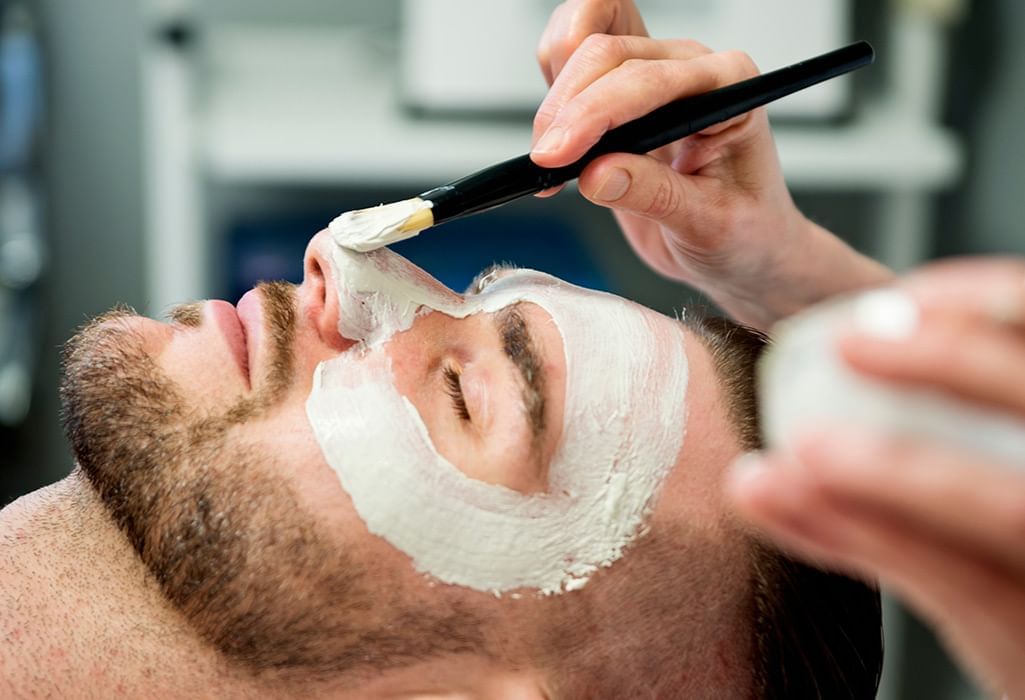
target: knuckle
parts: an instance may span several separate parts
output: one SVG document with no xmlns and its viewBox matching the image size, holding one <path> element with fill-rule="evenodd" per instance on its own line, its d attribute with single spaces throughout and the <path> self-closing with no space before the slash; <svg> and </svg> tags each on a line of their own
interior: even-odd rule
<svg viewBox="0 0 1025 700">
<path fill-rule="evenodd" d="M 692 48 L 697 52 L 703 54 L 709 54 L 713 52 L 713 49 L 707 45 L 703 43 L 693 39 L 688 39 L 684 41 L 686 41 L 691 48 Z"/>
<path fill-rule="evenodd" d="M 552 52 L 553 56 L 560 57 L 564 63 L 572 55 L 577 47 L 577 43 L 574 37 L 565 35 L 552 42 Z"/>
<path fill-rule="evenodd" d="M 631 58 L 626 60 L 620 65 L 619 69 L 629 82 L 644 87 L 646 92 L 656 95 L 666 94 L 671 82 L 676 77 L 669 73 L 666 62 L 637 58 Z"/>
<path fill-rule="evenodd" d="M 696 55 L 704 55 L 712 53 L 712 49 L 706 45 L 694 39 L 686 38 L 682 39 L 671 40 L 678 48 Z"/>
<path fill-rule="evenodd" d="M 724 60 L 742 75 L 747 76 L 757 75 L 759 70 L 755 62 L 751 56 L 744 51 L 736 50 L 729 50 L 721 54 Z"/>
<path fill-rule="evenodd" d="M 604 50 L 611 38 L 609 35 L 600 33 L 592 33 L 585 37 L 581 43 L 582 47 L 592 51 L 599 51 Z"/>
<path fill-rule="evenodd" d="M 672 184 L 668 179 L 663 178 L 656 186 L 642 211 L 646 216 L 656 219 L 664 219 L 678 211 L 682 203 L 679 189 Z"/>
<path fill-rule="evenodd" d="M 620 63 L 620 69 L 631 74 L 637 74 L 645 72 L 652 62 L 648 60 L 639 58 L 629 58 Z"/>
<path fill-rule="evenodd" d="M 553 102 L 545 101 L 539 108 L 534 118 L 533 125 L 534 129 L 538 130 L 546 127 L 553 122 L 559 111 L 558 106 Z"/>
<path fill-rule="evenodd" d="M 546 39 L 544 39 L 538 43 L 535 52 L 538 63 L 543 67 L 547 66 L 550 60 L 550 42 Z"/>
<path fill-rule="evenodd" d="M 618 59 L 623 54 L 623 40 L 619 37 L 606 34 L 596 33 L 591 34 L 584 38 L 580 45 L 582 51 L 588 56 L 598 59 Z"/>
<path fill-rule="evenodd" d="M 594 96 L 582 96 L 566 106 L 560 116 L 560 123 L 567 125 L 573 136 L 574 143 L 591 145 L 614 126 L 612 120 L 604 113 L 599 99 Z"/>
</svg>

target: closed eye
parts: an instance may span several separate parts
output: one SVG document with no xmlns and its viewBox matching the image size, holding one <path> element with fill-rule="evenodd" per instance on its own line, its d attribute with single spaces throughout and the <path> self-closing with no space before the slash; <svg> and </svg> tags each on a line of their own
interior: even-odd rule
<svg viewBox="0 0 1025 700">
<path fill-rule="evenodd" d="M 471 422 L 471 417 L 465 399 L 461 384 L 460 374 L 458 370 L 450 365 L 446 365 L 443 369 L 443 375 L 446 392 L 452 400 L 453 406 L 458 417 L 464 421 Z"/>
</svg>

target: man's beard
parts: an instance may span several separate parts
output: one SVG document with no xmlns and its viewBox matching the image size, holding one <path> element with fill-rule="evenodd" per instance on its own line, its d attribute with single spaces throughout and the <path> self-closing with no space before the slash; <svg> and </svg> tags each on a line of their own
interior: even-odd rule
<svg viewBox="0 0 1025 700">
<path fill-rule="evenodd" d="M 376 670 L 407 665 L 438 654 L 480 653 L 483 642 L 480 620 L 458 605 L 413 607 L 394 593 L 390 597 L 374 579 L 387 574 L 353 556 L 305 510 L 283 474 L 291 472 L 296 465 L 276 465 L 257 447 L 231 438 L 232 427 L 267 415 L 283 398 L 291 385 L 296 318 L 294 291 L 289 284 L 261 284 L 272 359 L 260 390 L 217 415 L 203 415 L 192 409 L 143 348 L 142 338 L 121 320 L 132 314 L 123 308 L 102 316 L 78 333 L 67 345 L 61 392 L 65 429 L 79 465 L 167 597 L 203 638 L 231 659 L 252 671 L 325 678 L 355 670 Z M 185 306 L 171 313 L 185 327 L 200 324 L 196 306 Z"/>
</svg>

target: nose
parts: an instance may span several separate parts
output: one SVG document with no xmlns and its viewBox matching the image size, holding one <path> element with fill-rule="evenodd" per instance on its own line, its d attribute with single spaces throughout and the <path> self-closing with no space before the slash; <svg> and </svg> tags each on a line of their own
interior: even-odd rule
<svg viewBox="0 0 1025 700">
<path fill-rule="evenodd" d="M 353 290 L 343 278 L 340 291 L 332 256 L 335 245 L 327 229 L 318 233 L 308 244 L 304 258 L 304 302 L 313 325 L 324 342 L 339 351 L 347 349 L 357 341 L 366 339 L 368 333 L 372 334 L 381 319 L 371 312 L 368 305 L 357 300 L 362 296 L 389 296 L 389 292 L 383 289 L 371 289 Z M 462 295 L 457 294 L 410 261 L 387 249 L 379 249 L 365 256 L 357 255 L 358 264 L 372 267 L 382 277 L 401 282 L 405 294 L 399 294 L 402 308 L 412 304 L 437 310 L 450 309 L 463 303 Z M 345 297 L 345 303 L 340 303 L 341 296 Z"/>
</svg>

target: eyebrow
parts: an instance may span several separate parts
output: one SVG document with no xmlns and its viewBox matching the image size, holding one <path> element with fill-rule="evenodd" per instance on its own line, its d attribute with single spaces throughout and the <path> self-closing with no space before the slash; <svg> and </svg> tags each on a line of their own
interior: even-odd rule
<svg viewBox="0 0 1025 700">
<path fill-rule="evenodd" d="M 500 336 L 504 353 L 517 368 L 522 378 L 522 403 L 524 412 L 531 430 L 534 445 L 539 444 L 546 427 L 545 402 L 545 390 L 546 378 L 541 359 L 531 336 L 524 318 L 518 308 L 519 304 L 515 304 L 502 310 L 493 317 L 496 328 Z"/>
</svg>

